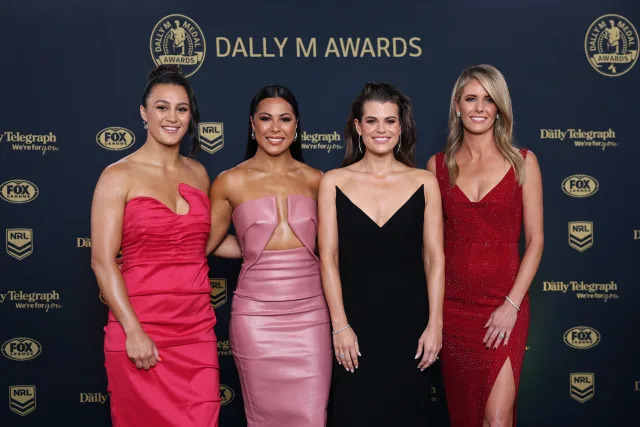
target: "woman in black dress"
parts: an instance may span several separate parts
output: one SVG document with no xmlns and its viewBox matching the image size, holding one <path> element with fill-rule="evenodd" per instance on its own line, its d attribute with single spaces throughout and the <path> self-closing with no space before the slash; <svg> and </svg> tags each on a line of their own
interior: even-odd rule
<svg viewBox="0 0 640 427">
<path fill-rule="evenodd" d="M 330 171 L 322 179 L 319 195 L 319 243 L 323 284 L 331 315 L 335 359 L 342 368 L 334 369 L 328 416 L 330 426 L 425 426 L 427 421 L 427 379 L 422 371 L 434 363 L 441 348 L 444 281 L 444 265 L 441 199 L 436 177 L 429 172 L 412 167 L 416 135 L 410 100 L 389 83 L 367 83 L 353 103 L 346 129 L 347 152 L 342 168 Z"/>
</svg>

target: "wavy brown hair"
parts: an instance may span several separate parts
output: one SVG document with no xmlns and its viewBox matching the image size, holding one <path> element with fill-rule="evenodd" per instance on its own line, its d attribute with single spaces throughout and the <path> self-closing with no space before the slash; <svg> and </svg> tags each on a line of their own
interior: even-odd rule
<svg viewBox="0 0 640 427">
<path fill-rule="evenodd" d="M 446 146 L 444 151 L 446 164 L 448 168 L 450 184 L 454 185 L 460 172 L 454 156 L 461 147 L 464 135 L 462 120 L 456 114 L 456 105 L 460 100 L 464 87 L 473 79 L 477 80 L 484 88 L 497 106 L 499 117 L 494 124 L 494 140 L 497 148 L 501 154 L 511 165 L 514 169 L 517 180 L 521 186 L 524 182 L 524 159 L 517 148 L 513 143 L 513 114 L 511 100 L 506 81 L 500 71 L 490 65 L 483 64 L 472 66 L 464 70 L 455 83 L 451 97 L 448 125 L 449 129 Z"/>
<path fill-rule="evenodd" d="M 364 103 L 369 101 L 386 102 L 392 102 L 397 105 L 401 129 L 400 146 L 399 150 L 393 149 L 394 157 L 404 164 L 411 167 L 415 166 L 413 155 L 417 138 L 416 126 L 413 117 L 411 100 L 392 84 L 374 81 L 367 83 L 352 103 L 350 116 L 345 126 L 345 138 L 346 152 L 342 163 L 342 167 L 350 165 L 364 158 L 364 153 L 359 150 L 359 135 L 356 129 L 355 120 L 362 121 Z"/>
</svg>

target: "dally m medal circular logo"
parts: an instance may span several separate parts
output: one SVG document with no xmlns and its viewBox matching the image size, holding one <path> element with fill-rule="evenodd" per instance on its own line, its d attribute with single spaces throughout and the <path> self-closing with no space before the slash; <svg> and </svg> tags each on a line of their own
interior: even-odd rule
<svg viewBox="0 0 640 427">
<path fill-rule="evenodd" d="M 171 14 L 163 18 L 157 23 L 152 32 L 150 39 L 150 50 L 152 58 L 157 66 L 164 64 L 176 64 L 180 66 L 186 77 L 193 75 L 201 66 L 204 60 L 206 51 L 206 45 L 204 36 L 200 28 L 195 21 L 188 17 L 180 14 Z"/>
<path fill-rule="evenodd" d="M 607 14 L 596 19 L 589 28 L 585 37 L 585 52 L 591 66 L 601 74 L 610 77 L 620 76 L 628 72 L 636 63 L 638 55 L 638 32 L 629 20 L 619 15 L 613 14 Z"/>
</svg>

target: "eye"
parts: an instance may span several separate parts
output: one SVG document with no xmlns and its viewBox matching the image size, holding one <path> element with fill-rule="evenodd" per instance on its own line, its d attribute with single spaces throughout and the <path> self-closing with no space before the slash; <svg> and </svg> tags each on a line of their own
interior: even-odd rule
<svg viewBox="0 0 640 427">
<path fill-rule="evenodd" d="M 179 111 L 185 113 L 183 112 L 188 112 L 189 110 L 189 108 L 185 107 L 181 107 L 177 110 Z"/>
<path fill-rule="evenodd" d="M 386 122 L 388 124 L 394 124 L 396 123 L 396 119 L 392 118 L 391 119 L 387 119 Z"/>
<path fill-rule="evenodd" d="M 492 98 L 488 97 L 485 99 L 485 101 L 490 103 L 494 103 L 494 100 Z"/>
<path fill-rule="evenodd" d="M 292 119 L 289 117 L 284 117 L 280 119 L 284 122 L 290 122 Z"/>
<path fill-rule="evenodd" d="M 163 111 L 167 109 L 167 107 L 163 105 L 161 105 L 157 107 L 157 109 Z"/>
<path fill-rule="evenodd" d="M 468 96 L 465 100 L 468 102 L 475 101 L 475 97 L 471 96 L 469 98 Z"/>
<path fill-rule="evenodd" d="M 367 119 L 366 122 L 368 124 L 375 124 L 376 120 L 374 119 Z"/>
</svg>

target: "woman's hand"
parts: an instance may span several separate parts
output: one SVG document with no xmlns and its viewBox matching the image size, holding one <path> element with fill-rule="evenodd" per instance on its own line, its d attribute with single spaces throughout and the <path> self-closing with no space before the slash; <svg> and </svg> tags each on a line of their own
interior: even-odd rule
<svg viewBox="0 0 640 427">
<path fill-rule="evenodd" d="M 338 333 L 333 335 L 333 341 L 336 360 L 340 365 L 344 366 L 346 370 L 352 372 L 359 367 L 358 356 L 361 356 L 356 334 L 350 326 L 344 330 Z"/>
<path fill-rule="evenodd" d="M 161 361 L 156 345 L 150 337 L 140 329 L 140 330 L 126 335 L 126 349 L 127 355 L 131 361 L 135 364 L 138 369 L 143 369 L 148 370 L 156 365 L 157 361 Z"/>
<path fill-rule="evenodd" d="M 429 322 L 426 328 L 420 337 L 418 343 L 418 347 L 414 359 L 418 359 L 421 355 L 423 357 L 418 364 L 418 368 L 422 371 L 433 364 L 438 358 L 438 354 L 442 347 L 442 327 L 436 325 L 432 322 Z"/>
<path fill-rule="evenodd" d="M 511 332 L 516 322 L 518 310 L 510 303 L 505 300 L 505 302 L 493 312 L 483 328 L 488 328 L 483 341 L 487 348 L 493 346 L 495 350 L 504 339 L 504 347 L 508 344 Z"/>
</svg>

